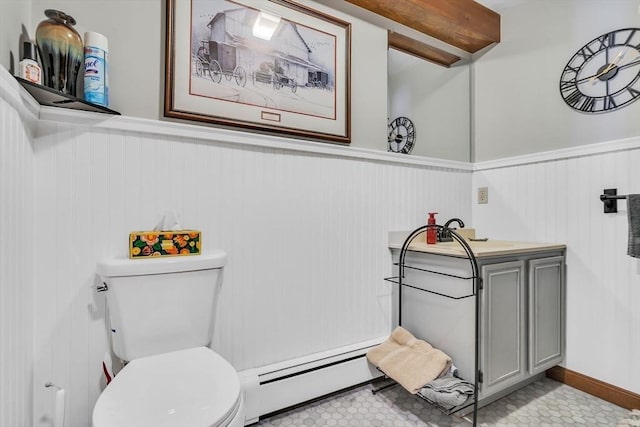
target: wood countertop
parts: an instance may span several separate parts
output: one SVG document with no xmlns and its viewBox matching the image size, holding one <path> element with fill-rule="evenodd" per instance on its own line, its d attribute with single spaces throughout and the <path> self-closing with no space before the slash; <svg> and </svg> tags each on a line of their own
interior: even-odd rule
<svg viewBox="0 0 640 427">
<path fill-rule="evenodd" d="M 541 252 L 566 250 L 566 245 L 555 243 L 542 243 L 496 240 L 489 239 L 485 241 L 467 241 L 473 253 L 477 258 Z M 427 244 L 423 233 L 415 238 L 408 250 L 443 255 L 466 256 L 466 253 L 461 245 L 457 241 L 449 242 L 440 242 L 436 244 Z M 404 231 L 393 231 L 389 233 L 389 249 L 401 249 L 405 239 L 411 233 Z"/>
</svg>

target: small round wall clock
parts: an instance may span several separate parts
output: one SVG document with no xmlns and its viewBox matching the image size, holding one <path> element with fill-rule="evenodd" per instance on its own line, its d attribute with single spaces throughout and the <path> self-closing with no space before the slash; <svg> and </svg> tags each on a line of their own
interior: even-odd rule
<svg viewBox="0 0 640 427">
<path fill-rule="evenodd" d="M 388 128 L 388 150 L 392 152 L 408 154 L 412 151 L 415 143 L 415 127 L 412 121 L 405 117 L 398 117 L 389 123 Z"/>
<path fill-rule="evenodd" d="M 630 104 L 640 98 L 640 28 L 626 28 L 609 32 L 589 42 L 579 49 L 571 58 L 565 67 L 560 78 L 560 92 L 563 99 L 568 106 L 578 111 L 586 113 L 603 113 L 616 110 Z"/>
</svg>

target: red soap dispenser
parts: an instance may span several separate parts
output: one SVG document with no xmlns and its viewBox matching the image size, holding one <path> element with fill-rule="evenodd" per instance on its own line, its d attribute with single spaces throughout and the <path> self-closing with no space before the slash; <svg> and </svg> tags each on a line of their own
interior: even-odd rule
<svg viewBox="0 0 640 427">
<path fill-rule="evenodd" d="M 428 226 L 426 232 L 426 243 L 429 244 L 436 244 L 437 242 L 437 228 L 435 227 L 429 227 L 436 224 L 436 220 L 435 216 L 438 212 L 430 212 L 428 213 L 429 217 L 427 223 Z"/>
</svg>

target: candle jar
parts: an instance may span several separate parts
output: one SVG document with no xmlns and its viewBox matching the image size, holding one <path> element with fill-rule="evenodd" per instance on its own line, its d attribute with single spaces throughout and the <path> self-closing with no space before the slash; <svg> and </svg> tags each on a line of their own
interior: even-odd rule
<svg viewBox="0 0 640 427">
<path fill-rule="evenodd" d="M 44 12 L 48 19 L 39 23 L 36 30 L 36 42 L 42 64 L 42 77 L 43 85 L 57 90 L 71 96 L 77 97 L 78 74 L 84 62 L 84 49 L 81 37 L 73 27 L 76 23 L 74 18 L 58 10 L 48 9 Z"/>
</svg>

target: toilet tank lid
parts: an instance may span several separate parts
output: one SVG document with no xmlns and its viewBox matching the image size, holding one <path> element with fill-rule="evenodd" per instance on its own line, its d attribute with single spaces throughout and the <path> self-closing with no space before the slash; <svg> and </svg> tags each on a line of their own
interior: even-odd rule
<svg viewBox="0 0 640 427">
<path fill-rule="evenodd" d="M 152 257 L 141 259 L 130 259 L 125 257 L 106 259 L 98 263 L 96 271 L 99 276 L 106 277 L 118 277 L 170 273 L 202 270 L 222 268 L 226 264 L 227 255 L 225 251 L 218 249 L 210 250 L 200 255 L 168 257 Z"/>
</svg>

